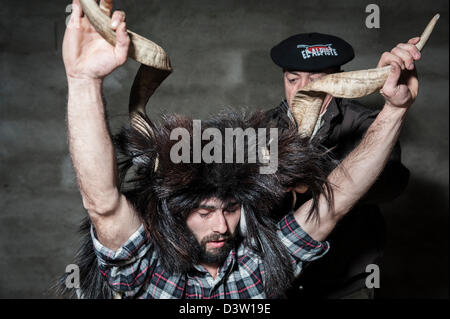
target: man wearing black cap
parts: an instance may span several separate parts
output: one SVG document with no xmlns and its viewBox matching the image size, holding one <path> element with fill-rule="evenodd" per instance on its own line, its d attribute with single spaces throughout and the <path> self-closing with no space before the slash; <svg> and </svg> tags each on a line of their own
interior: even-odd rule
<svg viewBox="0 0 450 319">
<path fill-rule="evenodd" d="M 366 267 L 370 264 L 380 264 L 384 245 L 385 229 L 384 220 L 377 204 L 392 200 L 401 194 L 407 184 L 409 177 L 409 171 L 401 162 L 400 145 L 397 143 L 383 172 L 365 197 L 338 225 L 328 239 L 334 248 L 323 258 L 307 267 L 292 291 L 292 297 L 298 296 L 310 298 L 373 298 L 373 289 L 366 288 Z M 271 59 L 282 68 L 286 99 L 277 107 L 266 113 L 267 119 L 281 128 L 286 127 L 293 118 L 290 112 L 291 100 L 297 91 L 310 82 L 327 74 L 341 72 L 341 66 L 354 58 L 354 51 L 350 44 L 335 36 L 317 33 L 293 35 L 271 49 Z M 327 95 L 324 101 L 313 135 L 316 140 L 331 150 L 335 158 L 340 162 L 356 147 L 380 111 L 368 108 L 352 100 L 340 99 Z M 403 69 L 413 70 L 413 51 L 412 47 L 418 39 L 412 39 L 406 44 L 398 44 L 391 52 L 383 54 L 377 67 L 388 65 L 393 61 L 401 65 Z M 309 197 L 305 194 L 297 194 L 296 207 Z M 286 201 L 286 209 L 290 208 L 293 198 L 289 195 Z M 304 193 L 299 187 L 296 192 Z"/>
</svg>

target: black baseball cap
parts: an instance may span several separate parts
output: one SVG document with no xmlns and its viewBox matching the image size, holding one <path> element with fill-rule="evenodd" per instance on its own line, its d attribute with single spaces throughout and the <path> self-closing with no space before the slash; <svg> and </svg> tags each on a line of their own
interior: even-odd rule
<svg viewBox="0 0 450 319">
<path fill-rule="evenodd" d="M 318 33 L 304 33 L 292 36 L 284 40 L 272 48 L 270 53 L 271 57 L 275 64 L 286 70 L 295 70 L 309 72 L 316 72 L 331 68 L 336 68 L 350 61 L 354 58 L 354 51 L 351 45 L 342 39 L 336 36 Z"/>
</svg>

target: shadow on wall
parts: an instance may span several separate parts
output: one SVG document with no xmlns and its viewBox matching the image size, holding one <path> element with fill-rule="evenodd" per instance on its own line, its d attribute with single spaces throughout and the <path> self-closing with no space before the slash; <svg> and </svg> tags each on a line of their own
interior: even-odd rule
<svg viewBox="0 0 450 319">
<path fill-rule="evenodd" d="M 449 267 L 448 254 L 449 249 L 448 238 L 449 217 L 448 194 L 443 186 L 429 180 L 411 176 L 409 184 L 404 194 L 393 203 L 381 207 L 387 223 L 387 238 L 385 254 L 381 275 L 380 289 L 377 293 L 377 298 L 449 298 L 449 280 L 448 271 Z"/>
</svg>

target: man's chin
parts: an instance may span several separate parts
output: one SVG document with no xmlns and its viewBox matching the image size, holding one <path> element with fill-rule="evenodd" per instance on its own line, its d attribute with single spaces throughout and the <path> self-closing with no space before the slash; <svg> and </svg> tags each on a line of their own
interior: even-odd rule
<svg viewBox="0 0 450 319">
<path fill-rule="evenodd" d="M 220 247 L 216 248 L 208 248 L 204 250 L 200 259 L 201 262 L 206 263 L 214 264 L 219 263 L 219 264 L 225 261 L 232 247 L 228 244 L 225 244 Z"/>
<path fill-rule="evenodd" d="M 211 258 L 222 256 L 224 255 L 228 255 L 229 252 L 231 248 L 229 247 L 222 247 L 218 248 L 213 248 L 206 250 L 206 255 L 211 256 Z"/>
</svg>

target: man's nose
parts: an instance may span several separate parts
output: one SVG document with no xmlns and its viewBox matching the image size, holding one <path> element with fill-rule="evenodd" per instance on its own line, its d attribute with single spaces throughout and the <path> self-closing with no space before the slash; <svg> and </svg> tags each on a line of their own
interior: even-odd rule
<svg viewBox="0 0 450 319">
<path fill-rule="evenodd" d="M 220 211 L 216 213 L 213 221 L 214 225 L 213 226 L 213 231 L 222 234 L 226 233 L 228 229 L 228 226 L 226 220 L 224 216 L 223 211 Z"/>
</svg>

